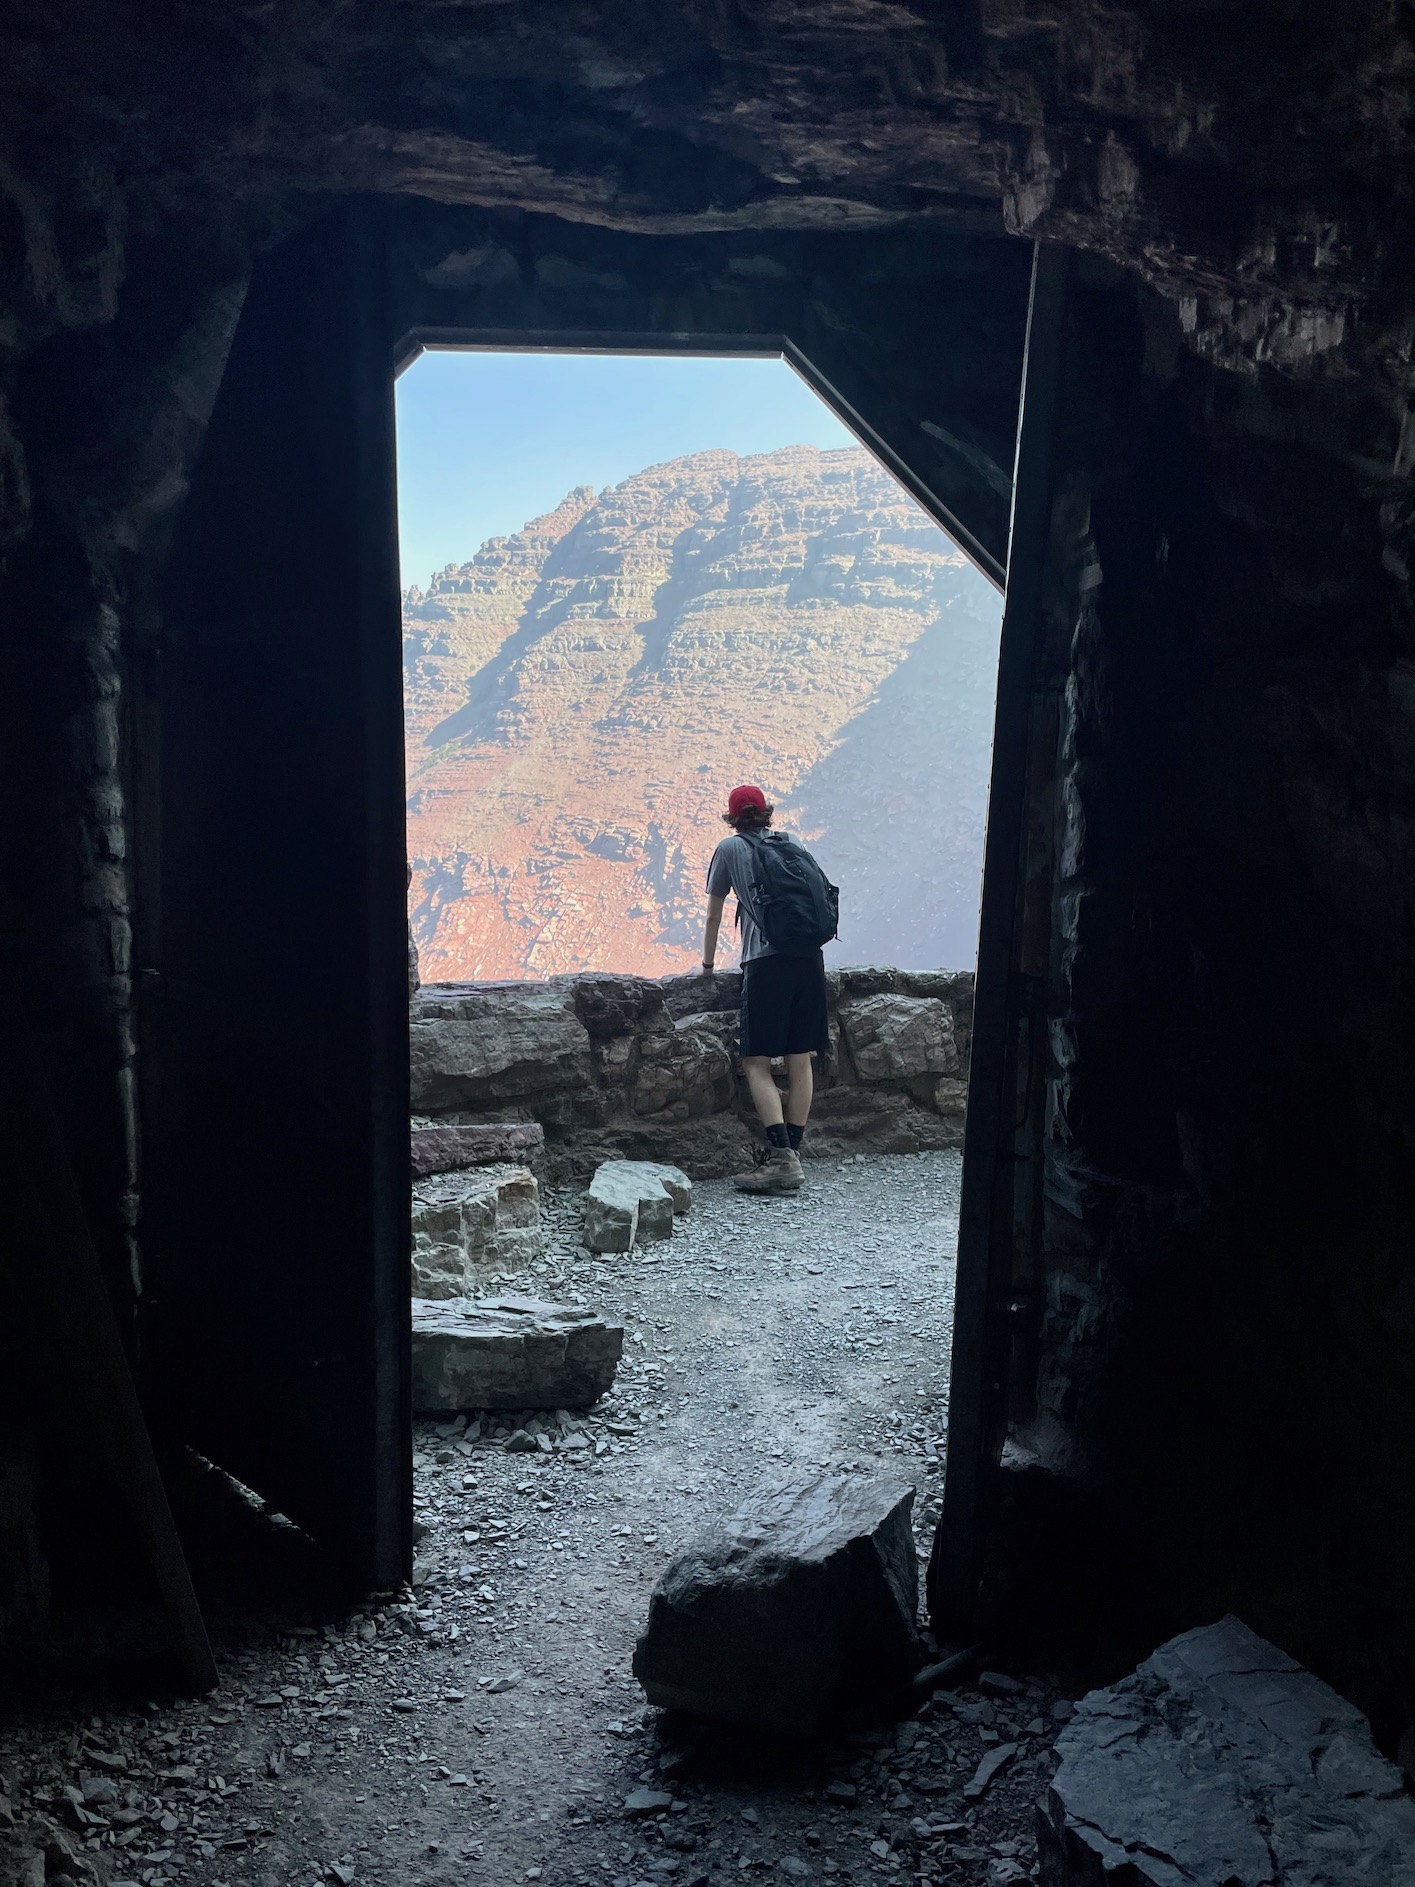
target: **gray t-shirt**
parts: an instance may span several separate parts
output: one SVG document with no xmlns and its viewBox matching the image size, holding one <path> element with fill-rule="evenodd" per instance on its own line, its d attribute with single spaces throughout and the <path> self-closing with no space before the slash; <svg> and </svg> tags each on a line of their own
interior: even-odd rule
<svg viewBox="0 0 1415 1887">
<path fill-rule="evenodd" d="M 731 890 L 735 895 L 742 914 L 740 960 L 744 965 L 759 958 L 777 953 L 762 934 L 754 910 L 752 895 L 754 879 L 751 842 L 736 833 L 720 842 L 715 851 L 708 870 L 707 889 L 711 896 L 725 897 Z"/>
</svg>

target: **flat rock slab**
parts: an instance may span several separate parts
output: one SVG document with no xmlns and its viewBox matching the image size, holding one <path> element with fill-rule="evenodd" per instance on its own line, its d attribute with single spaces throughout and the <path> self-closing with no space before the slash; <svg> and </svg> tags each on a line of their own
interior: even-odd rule
<svg viewBox="0 0 1415 1887">
<path fill-rule="evenodd" d="M 573 1009 L 566 988 L 522 983 L 422 986 L 409 1026 L 412 1110 L 420 1114 L 436 1114 L 458 1109 L 489 1111 L 512 1101 L 528 1108 L 552 1095 L 584 1094 L 594 1089 L 589 1035 Z"/>
<path fill-rule="evenodd" d="M 647 1628 L 636 1647 L 632 1668 L 651 1704 L 697 1717 L 795 1736 L 811 1736 L 895 1697 L 919 1666 L 917 1566 L 910 1518 L 914 1489 L 887 1475 L 827 1475 L 769 1485 L 714 1531 L 692 1543 L 671 1562 L 652 1593 Z"/>
<path fill-rule="evenodd" d="M 412 1323 L 413 1406 L 417 1412 L 588 1407 L 612 1386 L 622 1349 L 624 1330 L 589 1311 L 512 1295 L 474 1300 L 414 1301 Z"/>
<path fill-rule="evenodd" d="M 411 1129 L 411 1165 L 414 1178 L 501 1163 L 529 1165 L 543 1154 L 545 1144 L 544 1129 L 537 1121 L 454 1125 Z"/>
<path fill-rule="evenodd" d="M 1167 1642 L 1120 1684 L 1085 1697 L 1055 1746 L 1062 1761 L 1039 1819 L 1040 1878 L 1046 1887 L 1101 1887 L 1339 1887 L 1415 1887 L 1415 1801 L 1404 1793 L 1400 1771 L 1377 1752 L 1360 1711 L 1281 1651 L 1231 1616 Z"/>
<path fill-rule="evenodd" d="M 671 1237 L 675 1216 L 690 1209 L 693 1187 L 679 1168 L 649 1161 L 606 1161 L 598 1167 L 585 1196 L 584 1242 L 590 1250 L 604 1252 L 629 1252 L 637 1242 L 659 1241 Z"/>
</svg>

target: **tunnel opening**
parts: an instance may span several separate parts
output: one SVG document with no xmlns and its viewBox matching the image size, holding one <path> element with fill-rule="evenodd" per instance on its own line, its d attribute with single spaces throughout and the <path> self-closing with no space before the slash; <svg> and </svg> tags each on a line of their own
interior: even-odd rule
<svg viewBox="0 0 1415 1887">
<path fill-rule="evenodd" d="M 155 1289 L 143 1307 L 147 1377 L 166 1430 L 292 1521 L 335 1586 L 384 1589 L 412 1572 L 413 1505 L 409 1457 L 407 1123 L 410 1116 L 402 784 L 404 736 L 399 700 L 392 376 L 423 348 L 461 347 L 784 357 L 994 581 L 1005 557 L 1004 472 L 1016 419 L 1016 373 L 1025 328 L 1027 272 L 1012 249 L 922 252 L 885 241 L 865 277 L 826 243 L 766 266 L 735 241 L 717 245 L 698 308 L 669 293 L 658 242 L 622 244 L 624 270 L 591 275 L 546 253 L 514 279 L 500 260 L 481 283 L 432 260 L 466 225 L 422 204 L 390 218 L 332 220 L 276 254 L 252 285 L 167 579 L 159 768 L 150 785 L 161 891 L 148 911 L 166 966 L 147 1009 L 152 1069 L 143 1162 Z M 199 1124 L 214 1110 L 232 1127 L 247 1166 L 266 1175 L 262 1217 L 268 1252 L 206 1216 L 200 1202 L 212 1161 Z M 940 1087 L 959 1102 L 967 1005 L 955 988 L 919 987 L 901 998 L 952 1025 L 955 1070 L 906 1073 L 900 1105 L 940 1120 Z M 923 328 L 889 289 L 896 273 L 941 267 L 958 346 L 940 356 L 936 315 Z M 300 1018 L 284 992 L 291 965 L 306 955 L 325 969 Z M 581 993 L 604 1012 L 575 1022 L 596 1045 L 618 1033 L 612 992 Z M 940 419 L 917 425 L 913 397 L 896 391 L 911 374 L 927 376 Z M 192 1262 L 195 1219 L 237 1258 Z M 295 813 L 304 838 L 273 853 L 264 834 Z M 356 1264 L 322 1262 L 341 1220 Z M 218 832 L 227 870 L 215 879 L 199 869 Z M 445 1021 L 426 992 L 413 1030 Z M 277 1278 L 289 1311 L 273 1325 L 266 1312 Z M 864 986 L 849 993 L 865 1004 L 900 993 Z M 853 320 L 820 322 L 833 294 Z M 567 291 L 551 323 L 544 283 Z M 321 338 L 308 313 L 322 304 L 333 326 Z M 264 1394 L 250 1397 L 250 1361 L 258 1355 Z M 568 232 L 548 225 L 535 241 L 563 246 Z M 604 293 L 588 327 L 587 279 Z M 859 339 L 875 323 L 882 353 Z"/>
<path fill-rule="evenodd" d="M 575 1559 L 577 1545 L 548 1477 L 588 1446 L 652 1452 L 662 1355 L 644 1357 L 594 1435 L 563 1422 L 526 1435 L 534 1452 L 482 1449 L 456 1417 L 427 1433 L 416 1470 L 409 1459 L 407 1131 L 409 1110 L 402 758 L 394 514 L 391 364 L 458 325 L 429 319 L 426 266 L 398 310 L 380 312 L 357 219 L 326 225 L 274 257 L 249 295 L 164 588 L 160 761 L 146 803 L 161 873 L 142 947 L 163 969 L 145 982 L 144 1197 L 149 1288 L 141 1308 L 145 1392 L 163 1445 L 194 1468 L 217 1525 L 168 1469 L 192 1565 L 237 1598 L 235 1669 L 271 1687 L 237 1700 L 275 1730 L 265 1767 L 278 1792 L 312 1760 L 359 1784 L 402 1762 L 452 1792 L 490 1779 L 434 1761 L 418 1724 L 422 1679 L 391 1699 L 392 1727 L 343 1701 L 356 1664 L 376 1684 L 398 1680 L 403 1650 L 448 1651 L 447 1702 L 524 1710 L 556 1683 L 528 1607 L 492 1639 L 497 1665 L 472 1671 L 461 1631 L 496 1607 L 481 1588 L 522 1574 L 532 1538 L 549 1568 Z M 1010 459 L 1027 278 L 1010 253 L 994 270 L 975 257 L 954 283 L 961 329 L 997 373 L 978 382 L 952 353 L 927 432 L 884 397 L 900 366 L 835 398 L 858 432 L 995 578 L 1005 551 L 1005 506 L 979 458 Z M 864 1393 L 904 1399 L 881 1423 L 883 1447 L 939 1462 L 940 1412 L 890 1340 L 901 1329 L 936 1368 L 946 1329 L 925 1329 L 949 1276 L 956 1165 L 940 1185 L 898 1186 L 894 1206 L 927 1258 L 923 1267 L 860 1267 L 838 1281 Z M 738 301 L 703 314 L 703 334 L 753 353 L 784 352 L 808 280 L 817 306 L 830 248 L 763 272 L 730 243 L 717 260 Z M 724 1230 L 701 1212 L 682 1227 L 680 1253 L 704 1240 L 702 1265 L 633 1259 L 646 1327 L 674 1322 L 674 1300 L 694 1295 L 699 1328 L 710 1330 L 721 1303 Z M 824 1268 L 783 1240 L 765 1275 L 738 1273 L 784 1327 L 818 1322 Z M 275 1610 L 254 1616 L 234 1528 L 213 1554 L 232 1497 L 282 1544 L 291 1583 L 260 1588 Z M 639 1499 L 596 1514 L 618 1596 L 621 1636 L 637 1591 L 612 1544 L 635 1530 L 641 1572 L 659 1541 Z M 792 1420 L 792 1434 L 760 1437 L 761 1467 L 774 1471 L 799 1447 L 821 1467 L 864 1461 L 865 1450 Z M 450 1488 L 460 1524 L 434 1559 L 414 1497 L 415 1473 Z M 217 1171 L 259 1175 L 254 1222 L 207 1210 Z M 704 1513 L 728 1487 L 681 1453 L 667 1497 Z M 668 1778 L 671 1751 L 643 1749 L 631 1715 L 609 1719 L 626 1758 Z M 685 346 L 679 299 L 598 328 L 609 341 L 673 314 L 672 345 Z M 846 1211 L 865 1179 L 852 1158 L 819 1191 L 822 1212 Z M 816 1754 L 832 1779 L 883 1746 L 879 1731 Z M 716 1431 L 721 1458 L 743 1455 L 741 1395 L 725 1394 Z M 591 1585 L 579 1610 L 554 1603 L 558 1626 L 587 1638 L 607 1609 Z M 449 1484 L 470 1456 L 473 1476 L 491 1459 L 508 1470 L 492 1499 Z M 625 1847 L 628 1861 L 668 1861 L 670 1822 Z M 899 262 L 884 252 L 869 293 L 886 328 L 900 307 L 883 289 Z M 937 321 L 932 317 L 908 356 L 938 384 Z M 621 1658 L 594 1696 L 627 1711 Z M 209 1806 L 189 1822 L 198 1853 L 223 1826 Z M 646 283 L 657 278 L 656 248 L 629 248 Z M 838 298 L 856 292 L 854 263 L 842 256 Z M 295 966 L 316 961 L 320 975 L 296 995 Z M 555 1794 L 568 1815 L 589 1779 Z M 527 281 L 557 278 L 538 262 Z"/>
<path fill-rule="evenodd" d="M 424 983 L 483 981 L 595 971 L 663 976 L 697 971 L 702 947 L 702 833 L 720 833 L 724 772 L 761 773 L 782 820 L 819 848 L 828 873 L 849 884 L 845 937 L 827 944 L 827 960 L 922 971 L 974 967 L 1001 600 L 991 581 L 780 356 L 439 349 L 422 352 L 399 376 L 399 494 L 403 556 L 410 914 Z"/>
<path fill-rule="evenodd" d="M 447 336 L 399 378 L 399 496 L 402 524 L 413 1042 L 413 1374 L 417 1616 L 496 1679 L 515 1665 L 595 1695 L 602 1637 L 618 1643 L 616 1709 L 633 1710 L 625 1626 L 656 1563 L 768 1483 L 887 1472 L 918 1489 L 910 1554 L 925 1562 L 941 1507 L 959 1172 L 1001 601 L 993 584 L 778 355 L 450 349 Z M 756 779 L 842 887 L 842 936 L 824 948 L 829 1001 L 799 1197 L 752 1201 L 731 1187 L 762 1130 L 737 1069 L 738 944 L 728 920 L 716 975 L 701 965 L 708 866 L 736 774 Z M 559 1321 L 606 1354 L 565 1383 L 496 1357 L 530 1356 L 525 1327 Z M 609 1195 L 635 1173 L 664 1174 L 677 1211 L 625 1213 Z M 424 588 L 421 508 L 435 508 L 448 558 Z M 536 476 L 522 527 L 502 493 Z M 498 531 L 468 522 L 492 505 Z"/>
</svg>

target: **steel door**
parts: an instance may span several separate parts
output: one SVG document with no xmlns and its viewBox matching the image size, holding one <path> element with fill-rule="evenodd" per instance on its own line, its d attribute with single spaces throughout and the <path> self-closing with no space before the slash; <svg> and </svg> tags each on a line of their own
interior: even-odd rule
<svg viewBox="0 0 1415 1887">
<path fill-rule="evenodd" d="M 404 1576 L 410 1548 L 411 1478 L 408 1404 L 408 1089 L 401 678 L 392 388 L 377 213 L 355 208 L 294 237 L 256 267 L 178 533 L 163 605 L 159 671 L 158 921 L 144 942 L 150 1287 L 146 1379 L 168 1435 L 193 1445 L 313 1534 L 340 1580 L 370 1588 Z"/>
</svg>

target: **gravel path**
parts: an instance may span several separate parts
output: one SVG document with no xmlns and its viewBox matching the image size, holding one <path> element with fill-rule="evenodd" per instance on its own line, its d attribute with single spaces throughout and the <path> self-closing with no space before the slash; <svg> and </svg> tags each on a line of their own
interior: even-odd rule
<svg viewBox="0 0 1415 1887">
<path fill-rule="evenodd" d="M 792 1200 L 743 1199 L 725 1181 L 701 1184 L 672 1241 L 623 1258 L 592 1259 L 578 1246 L 578 1198 L 547 1195 L 548 1254 L 516 1288 L 602 1307 L 626 1323 L 625 1359 L 613 1398 L 591 1417 L 542 1417 L 552 1453 L 514 1454 L 457 1424 L 419 1424 L 414 1440 L 419 1540 L 414 1589 L 327 1625 L 245 1620 L 223 1633 L 221 1691 L 196 1705 L 90 1717 L 85 1730 L 53 1720 L 15 1723 L 0 1761 L 20 1821 L 36 1807 L 69 1823 L 116 1880 L 162 1883 L 382 1883 L 628 1887 L 768 1878 L 1018 1881 L 1032 1868 L 1031 1809 L 1048 1769 L 1056 1690 L 1040 1683 L 940 1699 L 910 1722 L 821 1749 L 764 1748 L 721 1737 L 673 1747 L 629 1674 L 652 1583 L 681 1542 L 764 1480 L 794 1471 L 886 1463 L 916 1482 L 921 1563 L 940 1492 L 960 1160 L 948 1153 L 811 1165 L 807 1190 Z M 626 1818 L 625 1797 L 646 1780 L 673 1793 L 673 1809 L 649 1821 Z M 962 1794 L 984 1754 L 1012 1742 L 1016 1751 L 978 1804 Z M 61 1794 L 65 1784 L 91 1796 L 84 1810 Z"/>
</svg>

